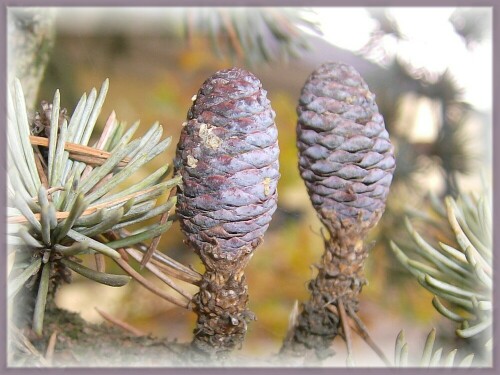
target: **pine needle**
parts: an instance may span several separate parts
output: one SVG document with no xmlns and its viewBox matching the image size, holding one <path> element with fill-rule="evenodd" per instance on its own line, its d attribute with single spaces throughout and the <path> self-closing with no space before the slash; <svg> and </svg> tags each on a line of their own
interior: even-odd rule
<svg viewBox="0 0 500 375">
<path fill-rule="evenodd" d="M 43 267 L 38 289 L 33 317 L 33 331 L 40 337 L 42 336 L 44 316 L 45 314 L 45 308 L 47 300 L 47 295 L 49 286 L 50 268 L 50 263 L 45 263 Z"/>
<path fill-rule="evenodd" d="M 131 276 L 137 281 L 153 293 L 174 304 L 175 305 L 188 309 L 189 303 L 179 299 L 169 294 L 158 288 L 146 279 L 136 271 L 126 262 L 122 259 L 114 259 L 117 264 Z"/>
<path fill-rule="evenodd" d="M 107 321 L 121 328 L 126 331 L 131 333 L 136 336 L 144 336 L 147 334 L 141 330 L 136 328 L 131 325 L 120 320 L 103 311 L 96 307 L 95 306 L 95 310 Z"/>
</svg>

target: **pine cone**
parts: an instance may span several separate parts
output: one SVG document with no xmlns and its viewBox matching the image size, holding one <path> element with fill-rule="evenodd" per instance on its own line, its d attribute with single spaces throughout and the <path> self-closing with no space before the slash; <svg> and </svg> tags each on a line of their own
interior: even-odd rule
<svg viewBox="0 0 500 375">
<path fill-rule="evenodd" d="M 326 63 L 313 72 L 303 87 L 298 107 L 297 143 L 299 150 L 299 167 L 301 175 L 305 182 L 310 198 L 322 221 L 332 234 L 336 233 L 342 228 L 353 228 L 362 235 L 377 223 L 385 208 L 385 204 L 395 167 L 393 148 L 384 124 L 384 120 L 375 102 L 375 95 L 369 91 L 367 84 L 353 67 L 340 63 Z"/>
<path fill-rule="evenodd" d="M 277 193 L 276 188 L 279 177 L 277 131 L 274 121 L 275 114 L 258 79 L 252 74 L 241 69 L 234 68 L 217 72 L 204 83 L 188 113 L 188 121 L 183 128 L 177 150 L 175 168 L 183 179 L 182 191 L 178 196 L 177 210 L 182 228 L 190 243 L 204 258 L 210 260 L 225 259 L 232 261 L 250 252 L 259 244 L 276 208 Z"/>
<path fill-rule="evenodd" d="M 319 359 L 330 355 L 331 343 L 338 334 L 342 319 L 341 310 L 352 317 L 358 310 L 358 296 L 366 283 L 363 273 L 364 263 L 369 251 L 363 245 L 363 239 L 367 231 L 377 223 L 384 210 L 395 165 L 393 149 L 373 95 L 364 81 L 354 68 L 345 64 L 335 63 L 326 63 L 313 72 L 303 87 L 298 107 L 297 143 L 299 150 L 299 169 L 313 204 L 321 219 L 332 235 L 325 242 L 325 250 L 320 262 L 315 266 L 318 270 L 317 277 L 309 282 L 310 300 L 301 305 L 301 311 L 281 350 L 281 354 L 304 357 L 312 348 Z"/>
<path fill-rule="evenodd" d="M 200 287 L 200 291 L 193 299 L 194 308 L 198 315 L 196 334 L 193 344 L 195 351 L 211 355 L 215 352 L 217 359 L 242 343 L 247 327 L 247 322 L 253 315 L 246 309 L 248 297 L 243 270 L 254 250 L 260 243 L 276 208 L 277 192 L 276 188 L 279 177 L 277 131 L 274 121 L 275 114 L 258 79 L 252 74 L 241 69 L 235 68 L 218 72 L 205 81 L 194 100 L 181 133 L 174 164 L 176 172 L 182 176 L 183 182 L 178 193 L 177 210 L 181 227 L 189 243 L 200 256 L 206 268 Z"/>
</svg>

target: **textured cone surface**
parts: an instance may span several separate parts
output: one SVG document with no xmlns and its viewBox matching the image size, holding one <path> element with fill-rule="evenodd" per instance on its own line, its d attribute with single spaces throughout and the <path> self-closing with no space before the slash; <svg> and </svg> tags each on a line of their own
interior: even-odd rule
<svg viewBox="0 0 500 375">
<path fill-rule="evenodd" d="M 193 298 L 194 309 L 198 315 L 197 325 L 192 346 L 202 362 L 207 354 L 215 359 L 222 359 L 231 350 L 241 345 L 247 329 L 247 321 L 252 320 L 253 314 L 247 310 L 248 293 L 243 270 L 262 238 L 276 209 L 279 149 L 273 111 L 259 80 L 252 73 L 235 68 L 218 72 L 205 81 L 194 100 L 181 134 L 174 163 L 176 172 L 182 176 L 183 182 L 178 194 L 177 211 L 181 227 L 189 243 L 200 256 L 206 268 L 199 292 Z"/>
<path fill-rule="evenodd" d="M 223 259 L 231 261 L 251 252 L 260 242 L 275 210 L 277 197 L 276 186 L 279 177 L 277 131 L 274 121 L 274 113 L 259 80 L 252 74 L 241 69 L 234 68 L 217 72 L 202 85 L 188 114 L 188 120 L 183 128 L 177 150 L 175 168 L 183 179 L 182 189 L 178 196 L 177 210 L 182 228 L 190 243 L 211 265 L 212 260 Z"/>
<path fill-rule="evenodd" d="M 322 221 L 332 235 L 325 242 L 325 251 L 320 262 L 317 266 L 318 274 L 308 285 L 310 299 L 301 306 L 301 311 L 281 350 L 282 354 L 292 357 L 304 357 L 312 349 L 320 359 L 331 355 L 331 342 L 339 333 L 341 318 L 339 314 L 340 306 L 350 315 L 358 311 L 358 297 L 365 282 L 363 268 L 368 252 L 362 241 L 367 231 L 377 223 L 384 210 L 395 165 L 392 145 L 385 127 L 383 118 L 378 111 L 374 96 L 356 70 L 349 65 L 337 63 L 326 63 L 313 72 L 303 87 L 298 107 L 297 143 L 299 150 L 299 168 L 312 202 Z"/>
<path fill-rule="evenodd" d="M 340 63 L 326 63 L 313 72 L 303 87 L 298 107 L 297 143 L 299 150 L 299 167 L 301 175 L 305 182 L 312 202 L 320 217 L 332 234 L 336 234 L 341 227 L 357 225 L 361 234 L 377 223 L 385 208 L 385 204 L 395 167 L 393 148 L 382 117 L 375 102 L 375 95 L 370 92 L 367 85 L 357 71 L 351 66 Z"/>
</svg>

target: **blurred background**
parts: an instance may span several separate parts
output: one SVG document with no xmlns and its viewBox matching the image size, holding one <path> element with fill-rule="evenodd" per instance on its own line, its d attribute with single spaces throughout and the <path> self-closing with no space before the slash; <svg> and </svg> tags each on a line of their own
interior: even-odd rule
<svg viewBox="0 0 500 375">
<path fill-rule="evenodd" d="M 72 112 L 81 94 L 101 85 L 106 78 L 110 78 L 110 89 L 97 126 L 100 130 L 113 109 L 119 120 L 130 123 L 140 119 L 141 127 L 136 136 L 143 134 L 153 122 L 159 121 L 173 141 L 167 152 L 150 163 L 151 172 L 163 164 L 172 162 L 178 137 L 192 98 L 206 78 L 217 70 L 235 66 L 245 67 L 260 78 L 275 111 L 279 133 L 281 178 L 279 184 L 279 206 L 265 238 L 246 270 L 250 296 L 250 308 L 259 319 L 250 325 L 243 351 L 254 357 L 277 352 L 286 333 L 289 315 L 296 300 L 303 301 L 308 298 L 306 283 L 314 274 L 313 265 L 324 251 L 318 221 L 297 170 L 297 150 L 295 145 L 296 105 L 301 88 L 310 73 L 324 61 L 340 61 L 353 65 L 365 79 L 376 99 L 396 149 L 397 168 L 386 212 L 366 243 L 375 242 L 366 265 L 367 286 L 362 291 L 360 313 L 373 338 L 391 359 L 397 333 L 404 328 L 410 344 L 410 356 L 419 356 L 428 331 L 435 326 L 446 352 L 458 346 L 453 324 L 439 315 L 431 305 L 432 295 L 421 287 L 396 260 L 388 246 L 389 239 L 404 241 L 403 217 L 410 211 L 427 209 L 429 191 L 439 196 L 465 191 L 477 191 L 492 184 L 492 12 L 490 8 L 123 8 L 68 8 L 52 9 L 56 27 L 54 45 L 37 99 L 51 101 L 56 89 L 61 91 L 61 105 Z M 103 322 L 96 307 L 154 336 L 190 341 L 196 315 L 160 299 L 134 282 L 122 288 L 106 287 L 74 275 L 74 283 L 61 287 L 56 299 L 60 306 L 79 313 L 89 322 Z M 185 247 L 178 223 L 161 238 L 160 250 L 181 262 L 201 270 L 201 264 L 191 249 Z M 360 338 L 354 337 L 354 354 L 357 365 L 384 365 Z M 344 358 L 344 344 L 338 339 L 334 349 Z M 133 178 L 142 179 L 149 173 L 144 170 Z M 419 227 L 422 233 L 440 228 Z M 110 263 L 109 271 L 122 272 Z"/>
</svg>

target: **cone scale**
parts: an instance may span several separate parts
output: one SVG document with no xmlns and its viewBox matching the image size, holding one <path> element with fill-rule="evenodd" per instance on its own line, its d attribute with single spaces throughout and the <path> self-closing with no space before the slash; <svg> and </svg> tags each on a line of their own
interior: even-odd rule
<svg viewBox="0 0 500 375">
<path fill-rule="evenodd" d="M 368 252 L 362 243 L 368 231 L 376 225 L 385 209 L 385 205 L 395 166 L 393 148 L 382 117 L 375 102 L 375 97 L 363 79 L 353 67 L 340 63 L 327 63 L 322 65 L 311 74 L 303 87 L 298 105 L 297 144 L 299 151 L 299 169 L 312 203 L 329 234 L 325 241 L 325 250 L 319 265 L 317 277 L 309 283 L 310 300 L 302 305 L 296 322 L 282 348 L 282 353 L 303 357 L 308 350 L 314 350 L 319 358 L 329 355 L 332 340 L 337 336 L 340 324 L 339 307 L 340 301 L 347 312 L 356 312 L 358 308 L 358 297 L 365 282 L 363 268 Z"/>
<path fill-rule="evenodd" d="M 182 176 L 183 182 L 178 193 L 177 212 L 182 230 L 186 236 L 186 242 L 200 257 L 206 269 L 198 292 L 193 299 L 193 308 L 198 316 L 192 344 L 193 352 L 199 354 L 199 358 L 210 357 L 216 359 L 225 358 L 232 350 L 241 346 L 247 329 L 247 324 L 254 316 L 247 308 L 248 288 L 245 280 L 244 269 L 262 239 L 276 208 L 277 193 L 276 188 L 279 176 L 277 130 L 274 121 L 275 114 L 260 82 L 254 75 L 242 69 L 233 68 L 217 72 L 205 81 L 195 97 L 182 130 L 174 162 L 176 172 Z"/>
</svg>

